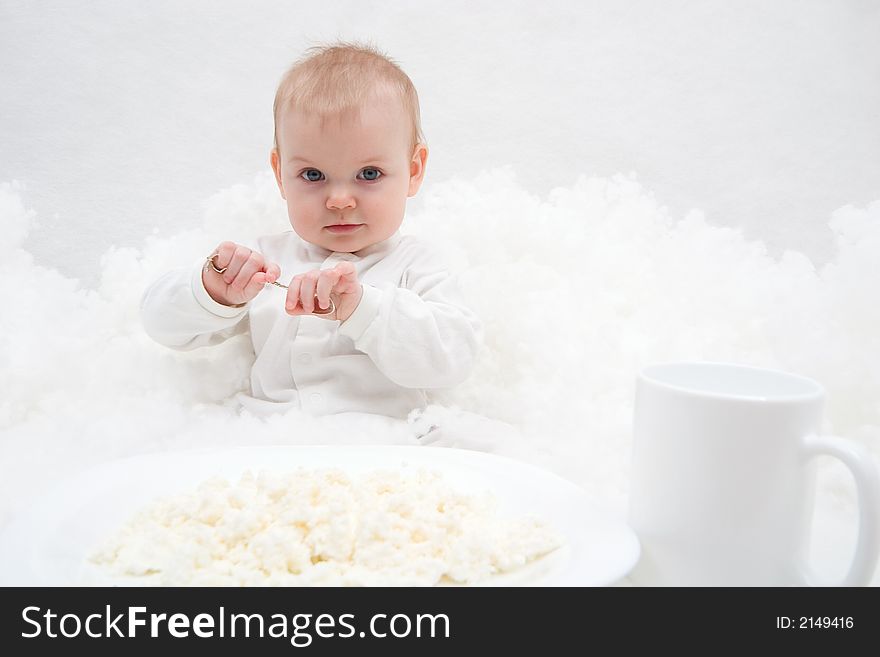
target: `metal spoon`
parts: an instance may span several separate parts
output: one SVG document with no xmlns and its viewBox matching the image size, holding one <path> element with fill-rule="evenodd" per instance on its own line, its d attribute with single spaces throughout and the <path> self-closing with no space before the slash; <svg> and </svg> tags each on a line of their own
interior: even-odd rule
<svg viewBox="0 0 880 657">
<path fill-rule="evenodd" d="M 315 310 L 310 314 L 319 315 L 330 315 L 336 312 L 335 302 L 330 298 L 330 307 L 322 310 L 319 306 L 317 297 L 315 297 Z M 276 281 L 269 283 L 267 281 L 266 285 L 272 285 L 286 290 L 289 287 Z"/>
<path fill-rule="evenodd" d="M 319 315 L 330 315 L 336 312 L 335 304 L 331 297 L 329 309 L 321 309 L 318 304 L 318 300 L 315 296 L 315 310 L 310 314 Z M 214 271 L 221 274 L 226 271 L 227 267 L 218 268 L 214 262 L 214 259 L 220 255 L 217 252 L 206 258 L 207 262 Z M 269 283 L 267 283 L 286 290 L 289 287 L 276 281 Z"/>
</svg>

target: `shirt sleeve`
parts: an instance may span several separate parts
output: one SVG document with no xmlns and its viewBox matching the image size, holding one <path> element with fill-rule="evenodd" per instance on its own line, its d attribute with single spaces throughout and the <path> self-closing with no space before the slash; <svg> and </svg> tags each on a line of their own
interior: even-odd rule
<svg viewBox="0 0 880 657">
<path fill-rule="evenodd" d="M 350 317 L 339 325 L 339 332 L 353 340 L 357 349 L 367 354 L 386 377 L 403 387 L 427 389 L 452 387 L 464 381 L 472 370 L 482 339 L 482 326 L 476 315 L 465 306 L 456 277 L 446 270 L 423 267 L 407 270 L 402 288 L 387 284 L 379 287 L 364 284 L 362 300 Z"/>
<path fill-rule="evenodd" d="M 247 304 L 240 307 L 225 306 L 213 300 L 204 287 L 202 280 L 203 259 L 196 267 L 173 270 L 161 277 L 146 289 L 141 299 L 141 317 L 145 331 L 156 342 L 175 349 L 188 350 L 220 343 L 247 330 Z"/>
</svg>

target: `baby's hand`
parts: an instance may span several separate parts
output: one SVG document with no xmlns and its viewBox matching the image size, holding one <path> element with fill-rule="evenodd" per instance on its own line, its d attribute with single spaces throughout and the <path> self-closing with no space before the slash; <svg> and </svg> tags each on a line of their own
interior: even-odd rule
<svg viewBox="0 0 880 657">
<path fill-rule="evenodd" d="M 223 242 L 213 251 L 216 255 L 203 269 L 202 278 L 205 288 L 211 297 L 220 304 L 231 306 L 241 305 L 255 298 L 263 288 L 265 284 L 274 282 L 280 274 L 280 267 L 276 264 L 267 262 L 261 254 L 246 247 L 232 242 Z M 215 269 L 224 271 L 218 273 Z"/>
<path fill-rule="evenodd" d="M 289 286 L 286 302 L 286 311 L 292 315 L 312 314 L 316 309 L 329 309 L 331 297 L 336 308 L 336 313 L 317 315 L 324 318 L 345 321 L 354 311 L 360 302 L 363 292 L 361 284 L 357 281 L 357 271 L 351 262 L 341 262 L 332 269 L 322 270 L 317 269 L 295 276 Z"/>
</svg>

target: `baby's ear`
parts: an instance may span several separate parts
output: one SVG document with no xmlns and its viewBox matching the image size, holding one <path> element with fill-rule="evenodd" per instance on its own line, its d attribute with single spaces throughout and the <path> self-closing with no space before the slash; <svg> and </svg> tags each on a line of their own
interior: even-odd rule
<svg viewBox="0 0 880 657">
<path fill-rule="evenodd" d="M 282 198 L 286 201 L 286 198 L 283 187 L 281 175 L 281 171 L 280 154 L 277 148 L 273 148 L 270 153 L 270 164 L 273 170 L 278 187 Z"/>
<path fill-rule="evenodd" d="M 414 196 L 418 191 L 422 183 L 424 178 L 428 153 L 427 145 L 419 142 L 415 147 L 413 155 L 410 164 L 410 177 L 408 195 L 410 197 Z"/>
</svg>

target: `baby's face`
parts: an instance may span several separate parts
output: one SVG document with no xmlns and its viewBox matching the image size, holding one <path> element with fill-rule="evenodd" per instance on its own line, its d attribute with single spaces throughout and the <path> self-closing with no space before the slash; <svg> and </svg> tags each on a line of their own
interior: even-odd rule
<svg viewBox="0 0 880 657">
<path fill-rule="evenodd" d="M 358 118 L 329 118 L 322 127 L 319 118 L 291 109 L 280 117 L 278 137 L 279 152 L 273 151 L 272 163 L 282 195 L 287 201 L 289 219 L 294 230 L 304 240 L 332 251 L 353 252 L 389 238 L 399 227 L 403 219 L 407 197 L 414 195 L 421 183 L 427 151 L 421 144 L 413 154 L 410 141 L 411 123 L 400 102 L 391 98 L 376 101 L 361 110 Z"/>
</svg>

